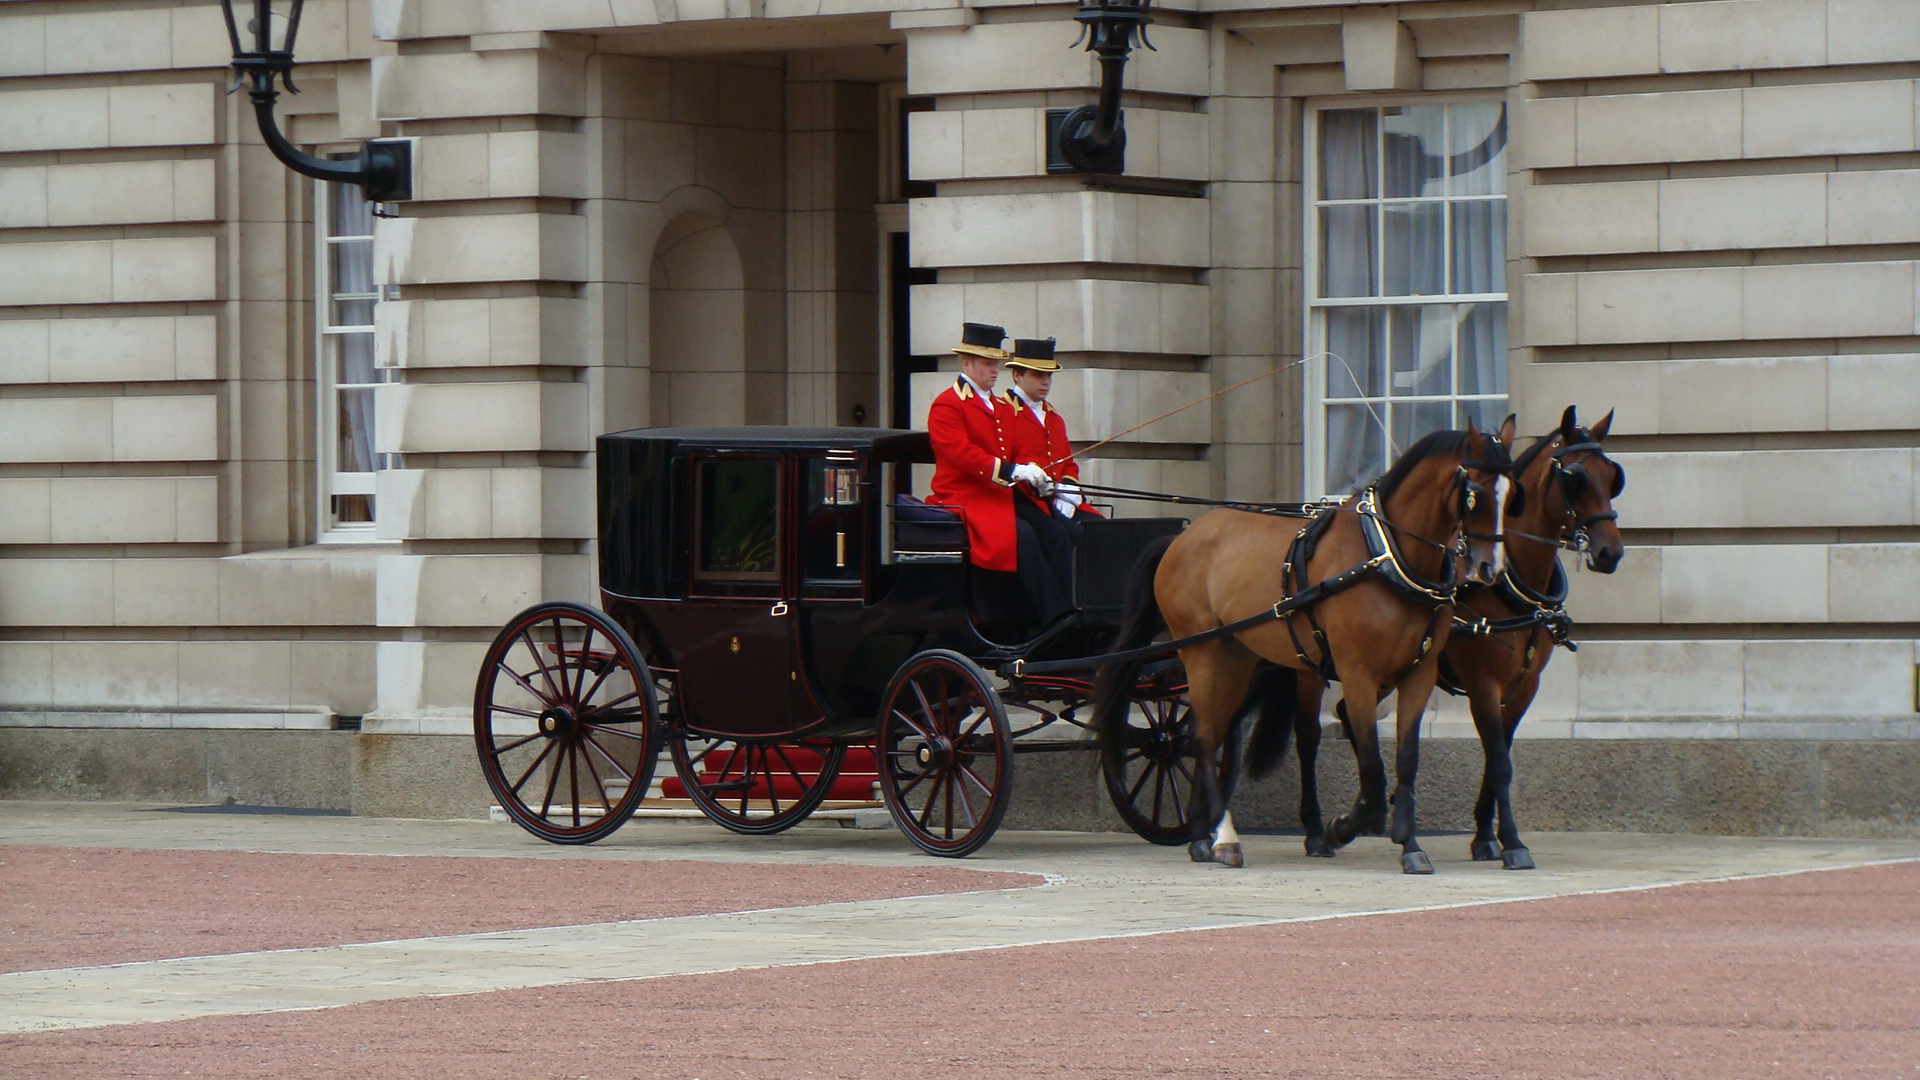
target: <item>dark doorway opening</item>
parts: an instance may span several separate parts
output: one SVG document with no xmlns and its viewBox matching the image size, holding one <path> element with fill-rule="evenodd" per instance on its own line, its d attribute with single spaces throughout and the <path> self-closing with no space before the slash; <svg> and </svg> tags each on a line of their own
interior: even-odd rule
<svg viewBox="0 0 1920 1080">
<path fill-rule="evenodd" d="M 938 278 L 935 270 L 911 267 L 907 232 L 891 232 L 889 236 L 889 297 L 892 337 L 889 347 L 891 375 L 889 425 L 896 428 L 914 428 L 923 426 L 924 417 L 911 416 L 911 377 L 914 373 L 937 371 L 938 355 L 917 355 L 912 353 L 910 288 L 917 284 L 933 284 Z"/>
</svg>

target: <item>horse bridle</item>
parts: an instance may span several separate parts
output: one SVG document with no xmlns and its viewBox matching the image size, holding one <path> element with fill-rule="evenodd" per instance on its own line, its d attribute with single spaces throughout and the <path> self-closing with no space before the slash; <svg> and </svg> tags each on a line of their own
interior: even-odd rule
<svg viewBox="0 0 1920 1080">
<path fill-rule="evenodd" d="M 1612 509 L 1584 517 L 1579 517 L 1575 507 L 1578 494 L 1592 483 L 1592 478 L 1581 463 L 1562 464 L 1560 459 L 1571 454 L 1599 454 L 1616 469 L 1608 500 L 1619 497 L 1624 490 L 1625 478 L 1624 469 L 1615 461 L 1605 458 L 1600 443 L 1589 440 L 1554 449 L 1551 456 L 1554 482 L 1559 485 L 1563 499 L 1564 513 L 1571 525 L 1563 528 L 1563 536 L 1559 538 L 1541 536 L 1509 527 L 1506 531 L 1510 534 L 1549 546 L 1583 554 L 1591 551 L 1590 527 L 1605 521 L 1617 520 L 1618 512 Z"/>
<path fill-rule="evenodd" d="M 1505 475 L 1505 468 L 1490 463 L 1475 461 L 1464 461 L 1457 467 L 1453 485 L 1459 487 L 1459 497 L 1455 500 L 1456 520 L 1451 544 L 1432 539 L 1378 515 L 1374 515 L 1379 522 L 1399 534 L 1425 544 L 1454 558 L 1464 558 L 1468 540 L 1483 540 L 1496 543 L 1504 543 L 1505 533 L 1476 533 L 1468 530 L 1466 523 L 1468 517 L 1489 495 L 1484 486 L 1472 480 L 1468 469 Z"/>
</svg>

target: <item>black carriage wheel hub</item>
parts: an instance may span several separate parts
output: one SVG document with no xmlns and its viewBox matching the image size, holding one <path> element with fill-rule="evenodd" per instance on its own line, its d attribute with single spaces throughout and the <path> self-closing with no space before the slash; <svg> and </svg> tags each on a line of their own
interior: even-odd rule
<svg viewBox="0 0 1920 1080">
<path fill-rule="evenodd" d="M 946 766 L 953 756 L 953 748 L 951 742 L 943 737 L 935 736 L 921 745 L 916 754 L 917 759 L 921 765 L 930 768 L 938 768 Z"/>
<path fill-rule="evenodd" d="M 543 711 L 539 718 L 539 727 L 542 734 L 549 738 L 561 738 L 571 734 L 577 727 L 577 718 L 568 706 L 556 706 Z"/>
<path fill-rule="evenodd" d="M 1143 756 L 1150 760 L 1163 763 L 1169 761 L 1178 754 L 1177 738 L 1174 733 L 1166 728 L 1157 727 L 1148 733 L 1143 745 Z"/>
</svg>

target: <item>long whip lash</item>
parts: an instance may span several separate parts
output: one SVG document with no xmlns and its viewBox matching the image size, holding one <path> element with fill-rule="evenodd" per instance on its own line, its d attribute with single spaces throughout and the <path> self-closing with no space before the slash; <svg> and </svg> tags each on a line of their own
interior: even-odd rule
<svg viewBox="0 0 1920 1080">
<path fill-rule="evenodd" d="M 1080 448 L 1049 463 L 1045 468 L 1050 469 L 1089 451 L 1119 439 L 1155 422 L 1208 401 L 1223 394 L 1276 374 L 1289 368 L 1303 364 L 1312 357 L 1303 357 L 1237 383 L 1141 422 L 1125 430 L 1107 438 Z"/>
</svg>

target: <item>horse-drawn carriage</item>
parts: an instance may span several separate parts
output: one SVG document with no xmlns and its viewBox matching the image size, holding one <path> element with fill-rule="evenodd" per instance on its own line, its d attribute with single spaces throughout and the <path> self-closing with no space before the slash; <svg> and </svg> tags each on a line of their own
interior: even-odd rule
<svg viewBox="0 0 1920 1080">
<path fill-rule="evenodd" d="M 853 428 L 642 429 L 597 440 L 601 610 L 562 601 L 537 604 L 507 623 L 486 655 L 476 691 L 475 725 L 482 770 L 507 816 L 547 841 L 582 844 L 609 836 L 647 799 L 661 752 L 674 762 L 661 790 L 737 833 L 772 834 L 800 822 L 829 799 L 878 795 L 906 837 L 932 855 L 966 856 L 990 839 L 1007 811 L 1018 754 L 1085 747 L 1087 739 L 1026 739 L 1060 722 L 1097 734 L 1106 787 L 1123 820 L 1140 836 L 1238 866 L 1240 850 L 1225 803 L 1238 769 L 1239 720 L 1259 714 L 1246 746 L 1257 773 L 1284 754 L 1289 720 L 1299 742 L 1306 851 L 1324 856 L 1359 835 L 1392 835 L 1408 873 L 1432 872 L 1413 828 L 1419 720 L 1441 674 L 1468 696 L 1488 755 L 1473 853 L 1519 870 L 1533 865 L 1511 821 L 1507 751 L 1554 643 L 1567 642 L 1560 549 L 1584 551 L 1591 566 L 1610 573 L 1622 551 L 1612 504 L 1625 475 L 1600 449 L 1612 416 L 1583 429 L 1569 407 L 1557 429 L 1511 460 L 1513 417 L 1496 433 L 1441 431 L 1422 438 L 1368 488 L 1332 506 L 1224 504 L 1245 512 L 1202 517 L 1089 521 L 1076 553 L 1076 617 L 1038 634 L 1014 577 L 973 568 L 959 515 L 912 499 L 912 468 L 933 463 L 926 433 Z M 1362 787 L 1351 812 L 1324 826 L 1314 778 L 1322 690 L 1337 680 Z M 1398 689 L 1396 785 L 1390 798 L 1372 723 L 1380 698 Z M 869 760 L 872 780 L 840 781 L 853 753 Z"/>
<path fill-rule="evenodd" d="M 1099 654 L 1118 628 L 1127 573 L 1141 547 L 1184 526 L 1180 518 L 1130 518 L 1089 522 L 1076 556 L 1078 618 L 1034 640 L 1031 614 L 1013 577 L 977 569 L 967 561 L 965 524 L 955 513 L 913 501 L 911 467 L 933 463 L 925 432 L 849 428 L 638 429 L 597 440 L 601 610 L 561 601 L 535 605 L 505 625 L 486 655 L 475 696 L 476 735 L 483 772 L 506 815 L 535 835 L 557 843 L 595 842 L 620 827 L 648 795 L 661 751 L 673 762 L 660 787 L 736 833 L 771 834 L 800 822 L 829 799 L 880 797 L 907 838 L 933 855 L 966 856 L 988 841 L 1007 811 L 1016 759 L 1023 753 L 1083 748 L 1085 739 L 1026 738 L 1058 723 L 1083 725 L 1093 671 L 1022 674 L 1030 661 Z M 1172 658 L 1144 665 L 1132 684 L 1127 753 L 1106 764 L 1106 786 L 1127 825 L 1157 843 L 1185 843 L 1196 764 L 1188 740 L 1184 669 Z M 839 780 L 851 756 L 860 760 L 863 783 Z"/>
</svg>

